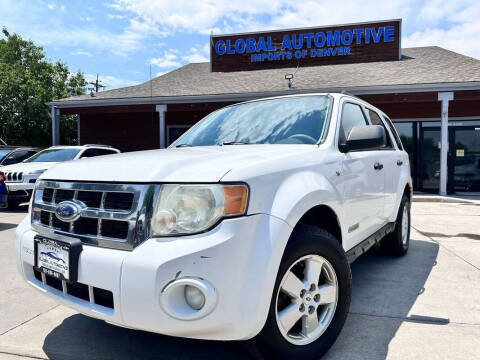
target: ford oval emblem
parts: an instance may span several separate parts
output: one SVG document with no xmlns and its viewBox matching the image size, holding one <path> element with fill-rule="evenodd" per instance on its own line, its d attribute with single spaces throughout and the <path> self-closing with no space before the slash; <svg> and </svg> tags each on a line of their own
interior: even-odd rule
<svg viewBox="0 0 480 360">
<path fill-rule="evenodd" d="M 73 200 L 71 201 L 63 201 L 58 204 L 55 209 L 55 215 L 59 220 L 67 222 L 71 222 L 77 220 L 80 216 L 82 211 L 86 206 L 82 202 Z"/>
</svg>

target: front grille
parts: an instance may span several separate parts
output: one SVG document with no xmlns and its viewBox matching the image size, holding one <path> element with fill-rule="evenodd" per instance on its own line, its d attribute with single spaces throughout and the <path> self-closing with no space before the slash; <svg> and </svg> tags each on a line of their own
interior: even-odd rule
<svg viewBox="0 0 480 360">
<path fill-rule="evenodd" d="M 100 288 L 92 287 L 92 299 L 90 299 L 90 295 L 89 286 L 78 282 L 73 284 L 69 283 L 65 283 L 65 293 L 72 296 L 83 300 L 89 302 L 105 307 L 109 308 L 114 309 L 113 292 Z M 44 274 L 45 279 L 43 281 L 41 272 L 34 268 L 33 270 L 35 278 L 39 281 L 50 287 L 54 288 L 59 291 L 63 292 L 64 290 L 62 280 L 56 278 L 48 275 Z"/>
<path fill-rule="evenodd" d="M 159 185 L 128 185 L 97 183 L 82 183 L 60 182 L 37 180 L 32 209 L 32 227 L 41 234 L 47 237 L 53 233 L 75 237 L 88 244 L 119 249 L 130 250 L 147 238 L 149 234 L 149 218 L 152 212 L 153 201 L 159 189 Z M 75 202 L 80 206 L 80 216 L 73 221 L 62 221 L 55 214 L 57 204 L 68 200 Z"/>
<path fill-rule="evenodd" d="M 9 182 L 21 182 L 23 179 L 23 172 L 7 172 L 9 171 L 5 172 L 6 181 Z"/>
</svg>

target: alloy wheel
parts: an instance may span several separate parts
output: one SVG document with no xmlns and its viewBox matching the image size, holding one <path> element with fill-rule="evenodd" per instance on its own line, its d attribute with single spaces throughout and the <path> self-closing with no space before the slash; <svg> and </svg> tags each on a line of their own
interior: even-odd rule
<svg viewBox="0 0 480 360">
<path fill-rule="evenodd" d="M 297 345 L 306 345 L 318 339 L 327 329 L 334 316 L 338 300 L 338 284 L 337 277 L 332 265 L 322 256 L 312 254 L 300 258 L 287 270 L 282 279 L 277 293 L 276 304 L 276 319 L 278 327 L 284 338 L 291 343 Z"/>
</svg>

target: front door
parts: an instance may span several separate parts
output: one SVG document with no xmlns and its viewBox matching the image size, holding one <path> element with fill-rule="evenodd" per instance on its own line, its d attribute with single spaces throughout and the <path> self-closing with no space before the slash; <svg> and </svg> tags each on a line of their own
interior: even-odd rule
<svg viewBox="0 0 480 360">
<path fill-rule="evenodd" d="M 354 246 L 369 236 L 381 227 L 383 222 L 385 181 L 385 170 L 377 165 L 381 162 L 382 150 L 367 150 L 363 151 L 353 151 L 345 154 L 342 166 L 342 171 L 344 210 L 344 224 L 342 230 L 345 235 L 344 247 L 348 249 Z M 358 104 L 351 102 L 343 102 L 342 109 L 339 136 L 339 143 L 345 142 L 351 129 L 356 126 L 369 124 L 363 108 Z"/>
</svg>

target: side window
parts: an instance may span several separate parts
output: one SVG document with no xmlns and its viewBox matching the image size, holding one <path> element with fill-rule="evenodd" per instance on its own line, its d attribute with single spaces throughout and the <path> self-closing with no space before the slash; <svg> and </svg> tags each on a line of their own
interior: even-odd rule
<svg viewBox="0 0 480 360">
<path fill-rule="evenodd" d="M 389 118 L 385 116 L 384 119 L 385 121 L 388 125 L 394 137 L 399 149 L 404 150 L 404 148 L 400 138 L 393 124 Z"/>
<path fill-rule="evenodd" d="M 91 148 L 90 149 L 86 149 L 81 155 L 80 158 L 91 157 L 97 156 L 97 149 Z"/>
<path fill-rule="evenodd" d="M 379 125 L 383 127 L 385 132 L 386 138 L 386 144 L 385 148 L 389 148 L 392 149 L 393 147 L 390 135 L 384 123 L 376 112 L 368 108 L 368 112 L 372 125 Z"/>
<path fill-rule="evenodd" d="M 16 164 L 24 160 L 28 157 L 28 151 L 24 150 L 20 150 L 22 151 L 18 151 L 14 152 L 7 157 L 4 161 L 2 165 Z"/>
<path fill-rule="evenodd" d="M 367 122 L 360 106 L 356 104 L 350 103 L 344 103 L 342 111 L 341 125 L 340 128 L 339 140 L 341 144 L 345 143 L 351 130 L 354 126 L 367 125 Z"/>
<path fill-rule="evenodd" d="M 115 150 L 103 149 L 97 149 L 97 155 L 95 156 L 108 155 L 112 154 L 116 154 L 119 152 L 113 151 Z"/>
</svg>

